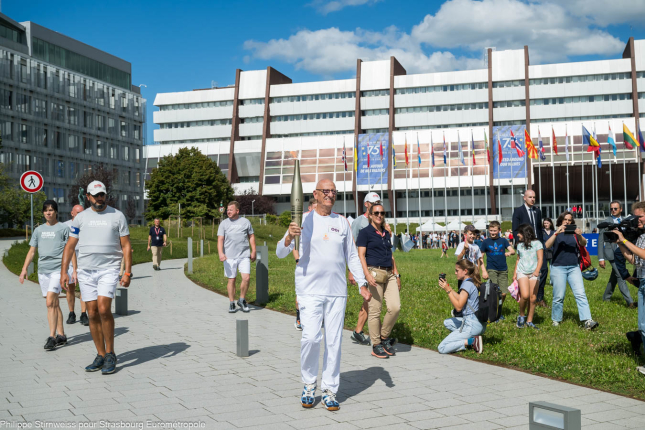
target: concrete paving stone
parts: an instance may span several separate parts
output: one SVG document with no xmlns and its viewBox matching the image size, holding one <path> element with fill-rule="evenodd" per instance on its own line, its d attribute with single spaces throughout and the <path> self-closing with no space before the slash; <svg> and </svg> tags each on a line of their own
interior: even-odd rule
<svg viewBox="0 0 645 430">
<path fill-rule="evenodd" d="M 121 410 L 117 411 L 113 411 L 93 413 L 86 413 L 82 415 L 86 417 L 89 421 L 96 422 L 103 420 L 106 421 L 115 422 L 123 420 L 124 421 L 138 421 L 138 417 L 130 410 Z"/>
<path fill-rule="evenodd" d="M 339 423 L 333 419 L 333 412 L 327 411 L 325 410 L 327 416 L 323 416 L 301 419 L 289 421 L 286 423 L 292 426 L 296 426 L 301 429 L 307 429 L 311 427 L 330 426 L 334 426 Z"/>
<path fill-rule="evenodd" d="M 153 415 L 157 416 L 161 421 L 171 421 L 175 420 L 184 421 L 192 421 L 194 417 L 204 416 L 208 416 L 209 413 L 210 412 L 203 408 L 191 408 L 193 409 L 179 410 L 171 412 L 158 412 Z"/>
<path fill-rule="evenodd" d="M 359 428 L 355 425 L 350 423 L 344 422 L 340 422 L 333 425 L 333 430 L 355 430 Z M 306 430 L 329 430 L 329 426 L 325 425 L 321 426 L 311 427 Z M 301 430 L 303 429 L 300 427 L 295 427 Z"/>
<path fill-rule="evenodd" d="M 431 409 L 427 404 L 423 403 L 411 403 L 406 405 L 400 405 L 388 407 L 383 407 L 379 409 L 383 415 L 397 415 L 409 413 L 429 411 Z"/>
<path fill-rule="evenodd" d="M 422 421 L 415 421 L 408 423 L 412 426 L 418 429 L 436 429 L 440 428 L 453 426 L 458 425 L 469 424 L 472 426 L 474 425 L 461 417 L 441 417 L 441 418 L 421 420 Z"/>
<path fill-rule="evenodd" d="M 625 430 L 627 427 L 610 423 L 597 423 L 599 424 L 594 424 L 586 426 L 585 427 L 584 429 L 587 430 Z M 642 425 L 640 428 L 642 429 Z"/>
<path fill-rule="evenodd" d="M 10 408 L 9 411 L 11 415 L 29 415 L 35 413 L 40 413 L 70 409 L 73 406 L 68 402 L 63 402 L 52 403 L 52 402 L 36 406 L 24 408 L 20 407 L 21 408 Z"/>
<path fill-rule="evenodd" d="M 182 411 L 188 409 L 184 405 L 175 403 L 173 404 L 169 404 L 152 406 L 148 406 L 140 408 L 134 409 L 130 409 L 137 415 L 144 415 L 151 414 L 155 415 L 159 412 L 167 412 Z"/>
<path fill-rule="evenodd" d="M 83 415 L 100 413 L 104 413 L 116 411 L 120 411 L 129 410 L 130 406 L 127 404 L 121 404 L 121 403 L 106 405 L 101 404 L 101 402 L 97 402 L 96 406 L 90 406 L 83 408 L 74 408 L 73 410 L 74 414 L 79 415 Z"/>
<path fill-rule="evenodd" d="M 487 421 L 476 422 L 476 430 L 493 430 L 505 428 L 497 424 Z M 473 430 L 473 426 L 472 422 L 467 424 L 463 424 L 453 425 L 442 427 L 439 428 L 442 430 Z"/>
<path fill-rule="evenodd" d="M 411 422 L 445 417 L 446 415 L 440 412 L 428 409 L 414 412 L 409 412 L 397 414 L 395 415 L 405 421 Z"/>
<path fill-rule="evenodd" d="M 347 422 L 354 423 L 362 420 L 375 418 L 387 416 L 387 415 L 382 413 L 379 409 L 364 410 L 342 413 L 344 408 L 342 406 L 339 411 L 334 412 L 332 419 L 338 422 Z"/>
<path fill-rule="evenodd" d="M 637 414 L 637 413 L 624 410 L 615 410 L 607 410 L 602 412 L 586 413 L 585 417 L 598 422 L 602 422 L 615 421 L 628 418 L 636 417 L 640 416 L 642 419 L 642 415 Z"/>
<path fill-rule="evenodd" d="M 27 413 L 21 414 L 24 420 L 28 422 L 32 422 L 38 420 L 46 420 L 50 421 L 59 420 L 65 420 L 70 419 L 76 417 L 71 411 L 67 409 L 61 410 L 54 410 L 44 411 L 40 412 L 34 411 Z"/>
<path fill-rule="evenodd" d="M 527 410 L 525 414 L 512 416 L 502 418 L 492 419 L 490 421 L 498 425 L 505 426 L 528 425 L 529 419 L 529 415 Z"/>
<path fill-rule="evenodd" d="M 500 413 L 494 410 L 489 410 L 485 411 L 481 411 L 473 414 L 460 415 L 468 420 L 478 424 L 485 421 L 491 421 L 495 419 L 506 418 L 507 416 Z"/>
<path fill-rule="evenodd" d="M 446 416 L 457 416 L 469 414 L 476 413 L 483 411 L 488 411 L 492 409 L 480 404 L 463 404 L 461 405 L 451 406 L 443 408 L 437 408 L 432 410 Z"/>
<path fill-rule="evenodd" d="M 218 406 L 213 406 L 207 407 L 208 411 L 213 414 L 222 413 L 227 413 L 243 411 L 250 411 L 264 408 L 262 404 L 256 401 L 239 401 L 239 399 L 235 399 L 236 401 L 232 403 L 223 404 Z"/>
<path fill-rule="evenodd" d="M 252 427 L 261 427 L 270 426 L 277 423 L 284 424 L 284 426 L 289 427 L 286 423 L 293 420 L 286 415 L 282 414 L 277 414 L 273 415 L 260 417 L 248 416 L 245 415 L 241 416 L 237 419 L 229 420 L 230 423 L 239 428 Z"/>
</svg>

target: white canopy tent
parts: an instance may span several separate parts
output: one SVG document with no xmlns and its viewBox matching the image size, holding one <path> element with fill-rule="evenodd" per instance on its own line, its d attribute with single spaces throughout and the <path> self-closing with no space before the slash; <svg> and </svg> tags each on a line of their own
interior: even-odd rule
<svg viewBox="0 0 645 430">
<path fill-rule="evenodd" d="M 457 221 L 453 221 L 446 226 L 447 230 L 463 231 L 463 230 L 466 226 L 466 224 L 462 223 L 461 224 Z"/>
<path fill-rule="evenodd" d="M 481 231 L 484 231 L 486 228 L 487 222 L 483 219 L 478 219 L 474 224 L 475 228 Z"/>
<path fill-rule="evenodd" d="M 428 221 L 419 227 L 417 227 L 416 231 L 419 232 L 419 231 L 424 232 L 441 232 L 446 231 L 445 227 L 430 221 Z"/>
</svg>

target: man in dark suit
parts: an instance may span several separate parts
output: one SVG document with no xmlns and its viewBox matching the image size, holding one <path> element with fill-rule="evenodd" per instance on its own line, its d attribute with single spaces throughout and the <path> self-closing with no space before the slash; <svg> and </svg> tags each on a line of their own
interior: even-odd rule
<svg viewBox="0 0 645 430">
<path fill-rule="evenodd" d="M 603 270 L 607 266 L 606 262 L 609 262 L 610 268 L 612 272 L 603 296 L 603 301 L 610 301 L 615 289 L 616 284 L 618 284 L 619 289 L 629 308 L 635 308 L 637 307 L 632 298 L 626 280 L 622 277 L 618 266 L 615 260 L 615 253 L 621 254 L 616 243 L 605 242 L 605 234 L 608 229 L 600 229 L 599 234 L 598 253 L 599 265 Z M 610 206 L 611 215 L 603 222 L 619 224 L 622 220 L 621 213 L 623 209 L 619 201 L 611 201 Z"/>
<path fill-rule="evenodd" d="M 517 233 L 520 225 L 527 224 L 532 225 L 537 238 L 544 246 L 543 233 L 543 226 L 541 212 L 539 208 L 535 206 L 536 196 L 534 190 L 526 190 L 523 197 L 525 203 L 515 209 L 512 218 L 512 229 L 515 245 L 516 247 L 518 242 L 517 237 Z M 547 306 L 544 300 L 544 289 L 548 272 L 547 260 L 544 258 L 540 273 L 540 278 L 536 305 L 543 307 Z"/>
</svg>

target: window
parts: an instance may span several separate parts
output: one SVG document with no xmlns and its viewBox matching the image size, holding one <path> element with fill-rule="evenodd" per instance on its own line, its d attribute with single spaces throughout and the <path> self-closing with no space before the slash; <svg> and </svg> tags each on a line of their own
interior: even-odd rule
<svg viewBox="0 0 645 430">
<path fill-rule="evenodd" d="M 270 99 L 271 104 L 272 103 L 303 102 L 305 101 L 322 100 L 340 99 L 351 98 L 355 98 L 356 96 L 355 92 L 345 92 L 341 93 L 334 93 L 311 95 L 285 96 L 286 97 L 275 97 Z"/>
<path fill-rule="evenodd" d="M 263 105 L 264 103 L 264 98 L 260 98 L 258 99 L 249 99 L 241 100 L 241 105 Z"/>
<path fill-rule="evenodd" d="M 481 82 L 477 83 L 460 84 L 452 85 L 443 85 L 437 86 L 419 87 L 405 88 L 395 89 L 395 95 L 414 94 L 425 93 L 438 92 L 461 91 L 468 90 L 485 89 L 489 88 L 487 82 Z"/>
<path fill-rule="evenodd" d="M 197 109 L 215 107 L 233 106 L 233 100 L 228 100 L 226 101 L 220 101 L 197 103 L 183 104 L 165 105 L 159 107 L 160 111 L 180 110 L 189 109 Z M 136 99 L 138 103 L 138 99 Z"/>
<path fill-rule="evenodd" d="M 56 163 L 55 172 L 55 176 L 59 178 L 65 178 L 65 162 L 61 160 L 58 160 L 54 163 Z"/>
<path fill-rule="evenodd" d="M 98 140 L 97 140 L 96 144 L 97 156 L 102 157 L 104 157 L 106 154 L 106 144 L 104 141 Z"/>
<path fill-rule="evenodd" d="M 30 113 L 30 105 L 31 97 L 27 95 L 19 93 L 17 93 L 16 96 L 16 111 L 29 114 Z"/>
</svg>

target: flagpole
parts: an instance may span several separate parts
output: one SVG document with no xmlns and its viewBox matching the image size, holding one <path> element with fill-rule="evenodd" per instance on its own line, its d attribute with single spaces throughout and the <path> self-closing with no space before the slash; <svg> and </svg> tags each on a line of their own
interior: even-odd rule
<svg viewBox="0 0 645 430">
<path fill-rule="evenodd" d="M 471 208 L 472 222 L 473 226 L 475 224 L 474 213 L 475 208 L 474 207 L 474 161 L 475 163 L 474 156 L 474 149 L 475 151 L 474 144 L 474 138 L 472 128 L 471 131 L 471 144 L 472 148 L 471 171 Z"/>
<path fill-rule="evenodd" d="M 554 160 L 555 154 L 554 149 L 557 144 L 555 140 L 555 133 L 552 124 L 551 149 L 551 160 L 552 174 L 553 196 L 553 212 L 552 217 L 556 217 L 556 197 L 555 176 Z"/>
<path fill-rule="evenodd" d="M 625 216 L 627 213 L 627 196 L 626 175 L 626 153 L 625 148 L 624 146 L 622 151 L 623 167 L 623 179 L 624 183 L 623 185 L 624 195 L 624 199 L 623 206 L 625 209 Z M 624 120 L 623 122 L 623 134 L 624 132 Z"/>
<path fill-rule="evenodd" d="M 367 135 L 367 137 L 366 150 L 368 163 L 367 163 L 368 183 L 368 194 L 371 190 L 371 179 L 370 177 L 371 163 L 369 139 L 369 135 Z"/>
<path fill-rule="evenodd" d="M 600 144 L 598 141 L 595 122 L 594 123 L 594 138 L 598 144 L 598 152 L 596 153 L 595 184 L 595 204 L 596 208 L 595 215 L 596 224 L 598 223 L 599 217 L 599 187 L 598 178 L 601 171 L 601 167 L 599 167 L 599 160 L 601 164 L 602 162 Z"/>
<path fill-rule="evenodd" d="M 396 202 L 395 174 L 394 170 L 395 162 L 394 143 L 389 141 L 389 133 L 388 135 L 388 142 L 389 148 L 388 152 L 391 158 L 392 174 L 392 186 L 393 198 L 391 204 L 392 211 L 394 220 L 394 233 L 396 236 L 397 230 L 397 226 L 396 228 L 397 223 Z"/>
<path fill-rule="evenodd" d="M 447 224 L 448 226 L 447 219 L 447 215 L 448 211 L 447 204 L 447 179 L 450 173 L 450 170 L 447 165 L 447 160 L 448 159 L 444 158 L 444 165 L 445 170 L 444 175 L 444 216 L 445 220 L 444 220 L 446 232 L 446 236 L 448 235 Z M 443 132 L 444 155 L 445 158 L 447 151 L 446 153 L 445 137 L 445 132 Z"/>
<path fill-rule="evenodd" d="M 540 206 L 542 203 L 542 198 L 541 177 L 541 163 L 542 155 L 543 155 L 541 151 L 542 147 L 541 132 L 540 134 L 539 126 L 538 129 L 538 135 L 540 148 L 537 150 L 539 151 L 538 156 L 538 179 L 539 183 L 538 187 L 539 191 L 539 196 Z"/>
<path fill-rule="evenodd" d="M 421 158 L 419 140 L 418 135 L 418 131 L 417 134 L 417 147 L 418 155 L 417 153 L 418 169 L 418 199 L 419 221 L 419 226 L 420 228 L 423 223 L 422 222 L 421 197 L 420 190 L 421 190 L 420 183 L 421 179 L 420 172 L 420 166 Z M 422 244 L 423 243 L 418 241 L 418 243 Z M 419 246 L 420 249 L 423 246 Z M 420 229 L 420 233 L 422 233 L 421 231 Z"/>
<path fill-rule="evenodd" d="M 346 219 L 347 217 L 346 207 L 347 187 L 346 177 L 347 167 L 346 169 L 347 157 L 345 139 L 345 137 L 343 137 L 343 159 L 344 157 L 343 164 L 343 182 L 344 186 L 343 187 L 344 193 L 343 197 L 344 215 Z M 335 177 L 334 180 L 336 179 Z"/>
<path fill-rule="evenodd" d="M 462 157 L 463 157 L 461 145 L 459 130 L 458 131 L 458 141 L 460 158 L 458 164 L 457 162 L 458 184 L 458 215 L 459 227 L 461 230 L 461 199 L 460 176 L 461 178 L 460 169 L 460 165 Z"/>
<path fill-rule="evenodd" d="M 383 155 L 381 150 L 382 148 L 382 139 L 380 135 L 379 138 L 379 152 L 381 161 L 381 165 L 380 170 L 381 168 L 380 183 L 380 191 L 381 191 L 380 195 L 382 203 L 384 203 L 385 197 L 383 193 L 383 176 L 385 172 L 385 170 L 383 162 Z"/>
<path fill-rule="evenodd" d="M 501 167 L 500 154 L 504 154 L 502 153 L 501 142 L 499 136 L 499 130 L 498 132 L 498 137 L 497 135 L 498 143 L 498 154 L 497 158 L 498 162 L 498 200 L 499 216 L 499 220 L 498 220 L 501 224 L 502 220 L 502 213 L 501 186 Z"/>
<path fill-rule="evenodd" d="M 565 145 L 566 161 L 566 165 L 567 199 L 567 210 L 570 210 L 571 207 L 570 204 L 569 179 L 569 151 L 568 153 L 569 148 L 568 125 L 565 124 Z"/>
<path fill-rule="evenodd" d="M 581 230 L 585 231 L 586 224 L 585 221 L 586 208 L 585 205 L 585 194 L 584 161 L 584 143 L 583 143 L 581 155 L 582 163 L 581 162 L 582 182 L 582 211 L 583 229 Z M 582 135 L 582 130 L 581 133 Z"/>
<path fill-rule="evenodd" d="M 431 192 L 430 196 L 431 196 L 432 213 L 431 220 L 434 228 L 434 220 L 435 209 L 434 202 L 434 187 L 433 183 L 434 155 L 433 138 L 432 134 L 432 130 L 430 130 L 431 137 L 430 148 L 430 166 Z"/>
<path fill-rule="evenodd" d="M 408 179 L 409 171 L 409 167 L 407 151 L 407 134 L 405 134 L 405 142 L 406 148 L 405 146 L 406 164 L 406 212 L 407 232 L 410 236 L 409 223 L 409 186 Z"/>
<path fill-rule="evenodd" d="M 484 134 L 487 159 L 487 164 L 485 167 L 484 181 L 485 185 L 484 199 L 485 201 L 485 220 L 488 225 L 488 200 L 487 185 L 489 177 L 490 171 L 490 155 L 486 133 L 484 128 Z"/>
<path fill-rule="evenodd" d="M 513 166 L 513 152 L 511 149 L 510 154 L 510 172 L 511 180 L 510 178 L 511 186 L 511 214 L 514 209 L 514 187 Z M 516 144 L 517 146 L 517 141 Z"/>
<path fill-rule="evenodd" d="M 638 179 L 639 189 L 638 200 L 642 199 L 642 181 L 640 161 L 641 161 L 640 152 L 638 152 L 642 149 L 638 146 L 636 146 L 635 149 L 636 160 L 638 168 Z M 635 120 L 636 128 L 636 132 L 640 133 L 640 124 L 639 120 Z M 636 135 L 636 139 L 642 146 L 645 142 L 641 142 L 640 135 Z"/>
</svg>

